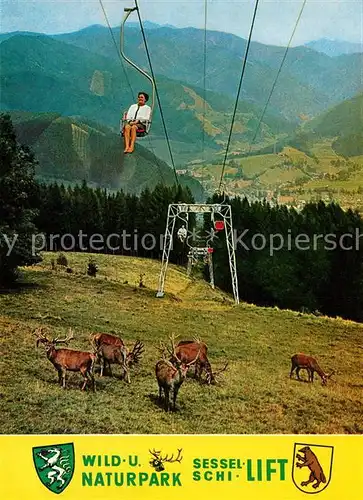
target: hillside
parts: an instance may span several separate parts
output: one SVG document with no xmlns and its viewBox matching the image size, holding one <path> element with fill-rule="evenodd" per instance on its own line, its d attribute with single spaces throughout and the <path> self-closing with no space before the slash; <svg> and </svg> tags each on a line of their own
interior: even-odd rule
<svg viewBox="0 0 363 500">
<path fill-rule="evenodd" d="M 17 112 L 11 114 L 19 142 L 31 147 L 39 163 L 36 175 L 43 180 L 53 180 L 73 182 L 81 182 L 85 179 L 88 183 L 98 186 L 116 189 L 122 189 L 127 192 L 138 193 L 147 186 L 151 188 L 161 182 L 171 186 L 175 181 L 175 175 L 173 170 L 164 162 L 157 158 L 147 149 L 138 143 L 134 155 L 124 156 L 123 151 L 123 144 L 119 136 L 106 127 L 87 121 L 82 121 L 64 117 L 54 113 L 40 114 Z M 188 184 L 197 199 L 204 197 L 201 187 L 197 180 L 180 177 L 181 184 Z"/>
<path fill-rule="evenodd" d="M 157 261 L 99 255 L 94 256 L 100 268 L 97 278 L 86 277 L 85 272 L 89 254 L 66 254 L 74 274 L 68 274 L 61 266 L 55 271 L 51 271 L 50 260 L 55 255 L 47 254 L 43 263 L 24 271 L 25 285 L 20 293 L 0 294 L 0 327 L 3 333 L 0 339 L 2 374 L 0 409 L 3 418 L 2 433 L 87 433 L 220 433 L 224 434 L 327 433 L 355 434 L 363 432 L 360 367 L 362 362 L 362 325 L 347 321 L 243 304 L 235 307 L 229 298 L 217 290 L 211 290 L 205 282 L 188 279 L 183 268 L 170 266 L 166 283 L 167 296 L 163 299 L 155 299 L 155 293 L 160 265 Z M 67 390 L 59 389 L 56 371 L 48 360 L 42 348 L 36 349 L 33 331 L 38 326 L 48 327 L 52 336 L 66 334 L 70 326 L 74 331 L 73 348 L 90 349 L 89 334 L 96 332 L 119 333 L 129 347 L 139 338 L 145 345 L 145 353 L 139 366 L 132 370 L 130 386 L 120 379 L 120 367 L 113 365 L 114 378 L 96 376 L 96 393 L 79 391 L 81 380 L 80 374 L 67 374 Z M 160 358 L 159 341 L 166 342 L 172 333 L 184 339 L 197 335 L 208 344 L 209 359 L 214 370 L 222 368 L 226 360 L 230 362 L 226 371 L 217 376 L 218 384 L 211 387 L 188 379 L 181 388 L 177 402 L 177 412 L 166 414 L 157 401 L 157 386 L 154 371 L 155 363 Z M 337 370 L 324 388 L 319 378 L 312 385 L 289 378 L 291 355 L 300 351 L 315 355 L 325 371 Z M 141 273 L 146 288 L 137 288 Z M 17 340 L 17 351 L 13 349 L 15 335 Z"/>
<path fill-rule="evenodd" d="M 363 92 L 353 98 L 345 101 L 308 123 L 306 127 L 307 131 L 311 131 L 319 137 L 329 137 L 334 139 L 332 145 L 333 148 L 336 153 L 345 157 L 354 157 L 359 155 L 363 155 Z"/>
<path fill-rule="evenodd" d="M 309 201 L 315 202 L 321 199 L 327 202 L 336 201 L 345 209 L 357 210 L 363 215 L 363 144 L 361 106 L 363 96 L 356 96 L 308 123 L 299 132 L 256 151 L 248 157 L 242 152 L 238 154 L 231 154 L 226 164 L 224 178 L 225 188 L 229 195 L 247 196 L 251 201 L 265 199 L 271 202 L 301 208 Z M 188 168 L 209 193 L 213 192 L 220 179 L 222 168 L 222 160 L 212 162 L 190 164 Z"/>
<path fill-rule="evenodd" d="M 354 97 L 343 102 L 307 123 L 304 128 L 308 131 L 311 131 L 320 136 L 330 137 L 341 136 L 348 136 L 360 131 L 362 129 L 363 117 L 363 92 Z"/>
</svg>

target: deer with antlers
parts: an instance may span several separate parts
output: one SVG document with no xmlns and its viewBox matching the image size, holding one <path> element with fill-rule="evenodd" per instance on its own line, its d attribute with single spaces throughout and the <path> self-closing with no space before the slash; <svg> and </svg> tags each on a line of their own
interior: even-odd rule
<svg viewBox="0 0 363 500">
<path fill-rule="evenodd" d="M 136 341 L 131 351 L 129 350 L 122 339 L 115 335 L 104 333 L 91 334 L 91 342 L 95 353 L 101 364 L 101 370 L 100 375 L 102 376 L 107 363 L 111 373 L 111 364 L 120 364 L 123 369 L 123 377 L 127 379 L 130 383 L 129 372 L 129 368 L 133 365 L 139 363 L 144 349 L 144 344 L 139 340 Z"/>
<path fill-rule="evenodd" d="M 59 383 L 65 390 L 66 384 L 66 371 L 80 372 L 84 378 L 84 382 L 81 389 L 84 390 L 87 384 L 90 383 L 93 391 L 95 391 L 95 384 L 93 374 L 93 369 L 96 358 L 95 354 L 88 352 L 81 351 L 64 348 L 56 349 L 56 344 L 67 343 L 74 338 L 72 329 L 69 329 L 69 333 L 66 338 L 63 339 L 55 338 L 51 340 L 43 333 L 44 328 L 39 328 L 34 331 L 37 338 L 36 346 L 38 347 L 40 343 L 44 345 L 48 359 L 54 366 L 58 372 Z"/>
<path fill-rule="evenodd" d="M 182 361 L 176 353 L 175 342 L 175 336 L 168 337 L 170 338 L 172 350 L 167 347 L 164 349 L 163 345 L 164 353 L 166 349 L 170 356 L 172 361 L 165 359 L 159 360 L 156 365 L 155 370 L 157 380 L 159 388 L 159 402 L 162 398 L 162 392 L 164 392 L 164 406 L 166 411 L 169 411 L 170 402 L 169 401 L 170 391 L 173 395 L 172 404 L 172 408 L 175 412 L 177 395 L 180 388 L 186 377 L 189 368 L 197 361 L 201 350 L 200 347 L 194 359 L 189 362 Z"/>
<path fill-rule="evenodd" d="M 314 357 L 306 355 L 302 353 L 298 353 L 291 357 L 291 362 L 292 364 L 290 374 L 290 378 L 292 378 L 293 373 L 295 370 L 298 380 L 301 380 L 299 375 L 300 369 L 306 369 L 308 373 L 308 381 L 313 383 L 314 377 L 314 372 L 318 373 L 322 380 L 322 385 L 326 385 L 328 379 L 336 372 L 332 371 L 328 376 L 321 368 Z"/>
<path fill-rule="evenodd" d="M 129 384 L 130 382 L 129 368 L 134 364 L 138 364 L 141 358 L 143 351 L 144 345 L 140 340 L 136 341 L 132 351 L 129 351 L 125 345 L 114 345 L 101 343 L 96 352 L 101 365 L 101 370 L 100 375 L 102 378 L 106 363 L 112 376 L 111 364 L 120 364 L 123 370 L 123 377 Z"/>
<path fill-rule="evenodd" d="M 174 460 L 174 454 L 170 457 L 167 455 L 164 457 L 161 456 L 161 451 L 156 451 L 155 449 L 151 450 L 149 449 L 150 454 L 154 457 L 149 463 L 157 472 L 160 472 L 165 470 L 164 463 L 168 462 L 170 463 L 177 462 L 181 463 L 183 456 L 182 458 L 181 452 L 182 454 L 182 449 L 178 449 L 178 453 L 176 458 Z"/>
<path fill-rule="evenodd" d="M 90 337 L 91 343 L 94 349 L 95 350 L 96 350 L 103 344 L 119 346 L 125 346 L 123 340 L 119 337 L 118 336 L 106 333 L 99 333 L 95 334 L 92 334 Z"/>
<path fill-rule="evenodd" d="M 228 361 L 223 368 L 213 373 L 212 368 L 207 356 L 208 348 L 206 344 L 196 337 L 192 340 L 185 340 L 179 342 L 176 348 L 176 354 L 181 360 L 187 363 L 193 359 L 199 350 L 199 355 L 197 360 L 195 363 L 195 371 L 194 375 L 196 379 L 200 380 L 204 371 L 206 372 L 206 381 L 208 385 L 216 383 L 216 375 L 226 370 L 228 363 Z"/>
</svg>

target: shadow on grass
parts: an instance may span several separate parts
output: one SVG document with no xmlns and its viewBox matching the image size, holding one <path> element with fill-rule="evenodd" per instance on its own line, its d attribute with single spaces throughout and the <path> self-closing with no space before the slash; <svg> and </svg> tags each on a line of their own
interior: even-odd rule
<svg viewBox="0 0 363 500">
<path fill-rule="evenodd" d="M 84 380 L 80 375 L 78 380 L 76 373 L 67 377 L 66 378 L 66 385 L 65 389 L 61 386 L 58 379 L 57 372 L 55 372 L 54 377 L 49 376 L 42 373 L 40 374 L 34 370 L 29 369 L 25 371 L 34 379 L 39 382 L 43 382 L 46 386 L 50 386 L 55 388 L 58 387 L 60 391 L 65 390 L 81 390 Z M 96 390 L 106 391 L 107 389 L 106 384 L 99 384 L 99 377 L 95 378 L 95 386 Z M 89 383 L 86 386 L 85 391 L 81 392 L 93 392 Z"/>
<path fill-rule="evenodd" d="M 32 282 L 17 282 L 8 287 L 0 287 L 0 295 L 10 295 L 17 294 L 26 293 L 30 291 L 45 289 L 50 288 L 46 285 Z"/>
<path fill-rule="evenodd" d="M 310 384 L 310 382 L 308 380 L 304 379 L 291 378 L 290 381 L 296 382 L 299 383 L 303 383 Z"/>
<path fill-rule="evenodd" d="M 106 368 L 103 372 L 102 378 L 101 375 L 101 368 L 97 366 L 94 370 L 94 374 L 95 380 L 100 380 L 104 379 L 105 381 L 115 379 L 121 381 L 125 381 L 125 383 L 127 383 L 126 381 L 123 373 L 114 373 L 114 371 L 109 368 Z"/>
<path fill-rule="evenodd" d="M 164 397 L 161 399 L 159 399 L 159 396 L 155 394 L 149 394 L 144 397 L 150 398 L 148 399 L 156 406 L 162 410 L 166 413 L 165 406 L 165 402 Z M 173 408 L 173 410 L 169 408 L 169 412 L 168 413 L 177 413 L 181 411 L 181 410 L 178 405 L 178 402 L 177 402 L 175 411 Z M 169 402 L 170 404 L 170 399 Z"/>
</svg>

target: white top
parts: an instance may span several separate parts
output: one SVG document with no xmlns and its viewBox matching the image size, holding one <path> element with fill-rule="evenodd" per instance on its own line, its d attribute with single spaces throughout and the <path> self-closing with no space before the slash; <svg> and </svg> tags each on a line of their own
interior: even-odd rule
<svg viewBox="0 0 363 500">
<path fill-rule="evenodd" d="M 146 105 L 140 106 L 138 104 L 134 104 L 132 105 L 131 105 L 127 113 L 126 120 L 138 120 L 141 122 L 146 122 L 150 120 L 151 110 L 150 106 Z"/>
<path fill-rule="evenodd" d="M 187 235 L 187 230 L 184 225 L 178 230 L 177 235 L 181 241 L 185 240 L 185 239 Z"/>
</svg>

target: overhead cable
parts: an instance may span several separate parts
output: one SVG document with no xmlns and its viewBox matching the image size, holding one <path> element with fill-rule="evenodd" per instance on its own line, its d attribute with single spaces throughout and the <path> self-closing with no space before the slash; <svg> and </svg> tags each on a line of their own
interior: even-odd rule
<svg viewBox="0 0 363 500">
<path fill-rule="evenodd" d="M 307 0 L 304 0 L 300 11 L 294 27 L 293 31 L 287 46 L 285 50 L 284 55 L 279 68 L 275 79 L 270 92 L 257 126 L 254 136 L 249 145 L 249 149 L 247 155 L 249 157 L 253 144 L 256 139 L 257 135 L 268 106 L 277 83 L 278 78 L 280 74 L 288 53 L 291 43 L 296 31 L 297 27 L 302 15 Z"/>
<path fill-rule="evenodd" d="M 233 113 L 229 135 L 226 148 L 224 159 L 223 163 L 221 176 L 218 191 L 221 191 L 222 182 L 224 174 L 227 157 L 233 129 L 234 122 L 237 110 L 242 83 L 245 72 L 248 54 L 252 37 L 252 34 L 255 22 L 259 1 L 260 0 L 256 0 L 250 31 L 245 53 L 242 69 L 241 75 L 238 88 L 235 105 Z"/>
</svg>

